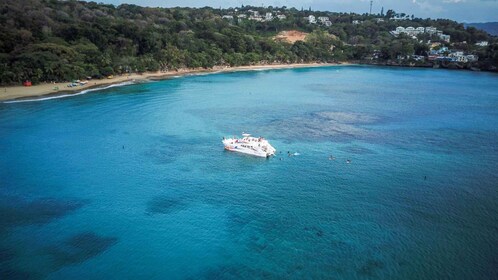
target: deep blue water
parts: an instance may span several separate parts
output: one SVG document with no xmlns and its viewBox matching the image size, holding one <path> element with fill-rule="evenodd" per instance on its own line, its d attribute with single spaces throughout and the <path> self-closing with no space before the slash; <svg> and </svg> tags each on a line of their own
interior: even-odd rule
<svg viewBox="0 0 498 280">
<path fill-rule="evenodd" d="M 0 279 L 6 279 L 273 279 L 422 279 L 498 279 L 498 78 L 497 74 L 456 71 L 346 66 L 204 75 L 119 87 L 72 97 L 35 102 L 0 104 Z M 234 154 L 223 150 L 221 138 L 226 135 L 239 135 L 242 131 L 265 137 L 282 153 L 269 160 Z M 288 157 L 287 151 L 298 152 L 300 156 Z"/>
</svg>

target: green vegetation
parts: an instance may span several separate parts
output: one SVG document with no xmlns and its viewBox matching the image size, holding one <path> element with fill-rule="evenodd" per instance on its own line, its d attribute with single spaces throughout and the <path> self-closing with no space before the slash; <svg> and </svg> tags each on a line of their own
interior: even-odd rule
<svg viewBox="0 0 498 280">
<path fill-rule="evenodd" d="M 366 15 L 323 12 L 300 11 L 295 9 L 243 7 L 238 9 L 188 8 L 149 8 L 132 5 L 113 6 L 91 2 L 44 0 L 4 0 L 0 5 L 0 84 L 18 84 L 27 79 L 35 83 L 45 81 L 66 81 L 88 77 L 101 77 L 114 74 L 187 68 L 210 68 L 217 65 L 228 65 L 233 66 L 259 64 L 315 62 L 333 62 L 353 60 L 371 60 L 375 53 L 377 60 L 389 60 L 418 53 L 423 54 L 428 51 L 427 45 L 411 38 L 401 36 L 397 38 L 388 33 L 398 26 L 434 26 L 450 35 L 453 41 L 466 43 L 459 46 L 479 55 L 481 64 L 488 65 L 490 69 L 498 65 L 498 56 L 496 39 L 472 27 L 465 29 L 463 25 L 449 20 L 436 20 L 411 18 L 399 21 L 388 20 L 396 13 L 390 10 L 378 23 L 379 15 Z M 305 42 L 299 41 L 293 44 L 274 40 L 273 36 L 282 30 L 298 30 L 311 33 Z M 286 18 L 260 22 L 236 17 L 240 14 L 248 14 L 250 9 L 263 14 L 269 12 L 283 14 Z M 318 24 L 309 24 L 305 18 L 310 14 L 329 17 L 332 25 L 328 27 Z M 474 43 L 481 40 L 491 41 L 489 47 L 477 49 Z M 234 19 L 222 19 L 222 15 L 234 15 Z M 359 20 L 361 24 L 353 24 L 353 20 Z"/>
</svg>

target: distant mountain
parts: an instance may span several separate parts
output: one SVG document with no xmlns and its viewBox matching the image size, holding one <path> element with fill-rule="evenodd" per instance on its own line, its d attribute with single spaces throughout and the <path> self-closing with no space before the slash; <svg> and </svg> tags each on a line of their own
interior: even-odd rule
<svg viewBox="0 0 498 280">
<path fill-rule="evenodd" d="M 471 26 L 485 31 L 492 35 L 497 36 L 498 36 L 498 22 L 487 22 L 483 23 L 468 23 L 464 25 L 467 26 Z"/>
</svg>

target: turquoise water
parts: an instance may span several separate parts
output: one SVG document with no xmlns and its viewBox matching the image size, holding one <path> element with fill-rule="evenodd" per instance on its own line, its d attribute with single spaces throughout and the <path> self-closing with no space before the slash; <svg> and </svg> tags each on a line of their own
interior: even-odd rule
<svg viewBox="0 0 498 280">
<path fill-rule="evenodd" d="M 456 71 L 345 66 L 205 75 L 118 87 L 68 98 L 0 105 L 0 279 L 7 279 L 273 279 L 393 279 L 498 279 L 498 78 L 496 74 Z M 223 150 L 221 138 L 226 135 L 240 135 L 243 131 L 266 137 L 282 153 L 268 160 L 230 153 Z M 301 155 L 288 158 L 287 151 Z"/>
</svg>

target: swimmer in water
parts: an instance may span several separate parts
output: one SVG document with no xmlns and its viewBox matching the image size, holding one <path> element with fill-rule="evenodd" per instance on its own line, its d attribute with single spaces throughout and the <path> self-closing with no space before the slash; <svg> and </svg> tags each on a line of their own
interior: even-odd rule
<svg viewBox="0 0 498 280">
<path fill-rule="evenodd" d="M 351 160 L 347 159 L 346 162 L 348 164 L 352 163 L 351 162 Z"/>
<path fill-rule="evenodd" d="M 329 158 L 329 160 L 335 160 L 335 157 L 332 155 L 330 155 Z"/>
</svg>

